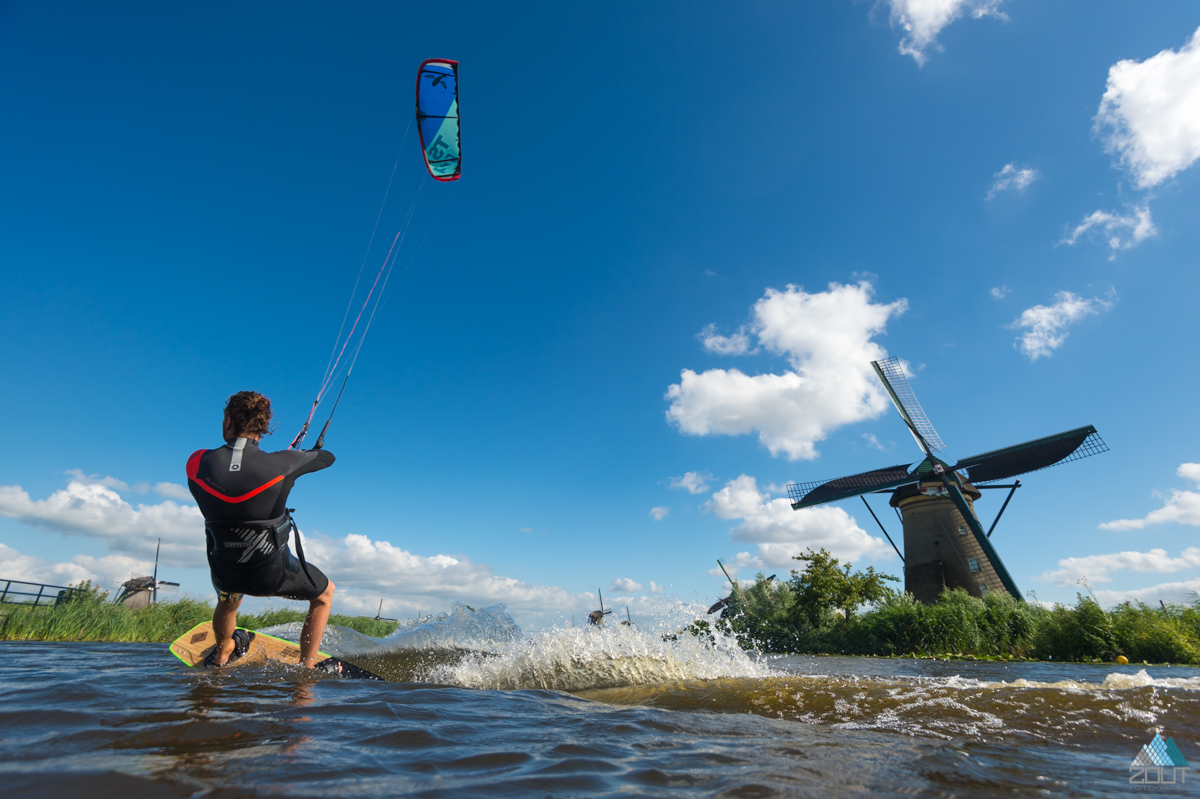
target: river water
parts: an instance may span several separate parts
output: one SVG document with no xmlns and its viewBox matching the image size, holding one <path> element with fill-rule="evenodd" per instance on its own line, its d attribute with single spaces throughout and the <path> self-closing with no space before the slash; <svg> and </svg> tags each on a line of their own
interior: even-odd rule
<svg viewBox="0 0 1200 799">
<path fill-rule="evenodd" d="M 305 797 L 814 796 L 1126 796 L 1137 791 L 1200 795 L 1190 771 L 1165 769 L 1166 786 L 1130 785 L 1130 762 L 1157 732 L 1173 738 L 1184 756 L 1200 767 L 1200 668 L 819 657 L 752 657 L 722 639 L 706 640 L 614 625 L 599 630 L 569 627 L 524 636 L 497 608 L 474 614 L 458 607 L 449 618 L 401 631 L 381 642 L 331 627 L 324 646 L 388 677 L 388 682 L 349 681 L 271 665 L 206 672 L 184 668 L 160 644 L 0 643 L 0 793 L 8 797 Z"/>
</svg>

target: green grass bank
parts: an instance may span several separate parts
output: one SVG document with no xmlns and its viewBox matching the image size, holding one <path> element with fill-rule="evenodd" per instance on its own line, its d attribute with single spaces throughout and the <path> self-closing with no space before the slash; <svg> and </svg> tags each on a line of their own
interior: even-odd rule
<svg viewBox="0 0 1200 799">
<path fill-rule="evenodd" d="M 91 589 L 85 594 L 75 594 L 73 600 L 53 607 L 43 606 L 4 605 L 0 611 L 4 619 L 0 626 L 0 641 L 29 641 L 153 642 L 160 643 L 170 642 L 198 623 L 212 619 L 213 607 L 207 603 L 185 598 L 135 610 L 108 601 L 106 594 Z M 238 625 L 253 630 L 289 622 L 303 622 L 307 611 L 296 609 L 274 609 L 258 614 L 242 613 L 238 615 Z M 376 637 L 385 636 L 396 629 L 398 623 L 365 617 L 333 614 L 329 623 Z"/>
<path fill-rule="evenodd" d="M 759 574 L 753 585 L 733 590 L 728 616 L 710 624 L 737 635 L 743 646 L 773 653 L 999 658 L 1014 658 L 1076 662 L 1113 661 L 1121 655 L 1134 663 L 1168 663 L 1200 665 L 1200 598 L 1190 606 L 1171 605 L 1152 607 L 1135 602 L 1104 610 L 1092 597 L 1080 595 L 1073 606 L 1059 604 L 1049 608 L 995 592 L 978 599 L 960 589 L 944 592 L 937 603 L 926 605 L 885 585 L 886 575 L 854 573 L 821 551 L 800 559 L 809 564 L 787 581 L 772 581 Z"/>
</svg>

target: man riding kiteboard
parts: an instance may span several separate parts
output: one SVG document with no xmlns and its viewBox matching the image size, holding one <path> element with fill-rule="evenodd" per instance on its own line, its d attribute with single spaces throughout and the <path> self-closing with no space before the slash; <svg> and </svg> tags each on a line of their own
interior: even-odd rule
<svg viewBox="0 0 1200 799">
<path fill-rule="evenodd" d="M 329 617 L 335 586 L 317 567 L 305 561 L 298 531 L 296 538 L 297 559 L 287 547 L 294 524 L 286 501 L 296 477 L 331 466 L 336 458 L 323 449 L 264 452 L 257 446 L 261 436 L 270 434 L 271 406 L 268 398 L 256 392 L 242 391 L 227 398 L 221 432 L 227 444 L 219 449 L 195 451 L 187 462 L 188 486 L 205 519 L 208 558 L 212 583 L 218 594 L 212 625 L 219 642 L 204 665 L 225 666 L 246 653 L 255 633 L 236 629 L 236 615 L 244 594 L 305 600 L 311 604 L 300 637 L 301 666 L 321 668 L 328 662 L 333 672 L 338 670 L 333 658 L 318 665 L 314 662 Z"/>
</svg>

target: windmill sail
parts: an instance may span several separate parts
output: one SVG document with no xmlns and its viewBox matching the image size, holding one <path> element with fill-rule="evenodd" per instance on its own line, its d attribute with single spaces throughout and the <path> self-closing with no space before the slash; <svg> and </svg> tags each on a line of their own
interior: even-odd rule
<svg viewBox="0 0 1200 799">
<path fill-rule="evenodd" d="M 1108 448 L 1094 427 L 1090 425 L 1084 427 L 963 459 L 952 468 L 956 470 L 964 470 L 969 482 L 980 483 L 1005 479 L 1106 452 Z"/>
<path fill-rule="evenodd" d="M 794 509 L 821 504 L 873 492 L 895 488 L 902 485 L 919 481 L 924 475 L 909 471 L 910 464 L 901 464 L 880 469 L 826 481 L 817 481 L 802 483 L 788 483 L 787 488 Z"/>
<path fill-rule="evenodd" d="M 920 445 L 922 438 L 931 450 L 938 451 L 944 450 L 945 446 L 917 400 L 905 375 L 899 358 L 895 356 L 884 360 L 871 362 L 876 372 L 901 416 Z"/>
</svg>

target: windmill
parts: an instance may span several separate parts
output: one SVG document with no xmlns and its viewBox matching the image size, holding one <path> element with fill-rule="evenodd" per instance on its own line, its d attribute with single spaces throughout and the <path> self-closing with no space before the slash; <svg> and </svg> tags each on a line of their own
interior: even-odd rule
<svg viewBox="0 0 1200 799">
<path fill-rule="evenodd" d="M 179 587 L 179 583 L 157 580 L 157 572 L 161 543 L 160 537 L 156 547 L 156 553 L 153 572 L 153 576 L 134 577 L 122 584 L 122 588 L 114 602 L 119 604 L 123 604 L 131 608 L 143 608 L 157 603 L 160 586 L 165 591 L 171 591 Z"/>
<path fill-rule="evenodd" d="M 612 614 L 612 610 L 604 611 L 602 593 L 598 588 L 598 592 L 600 604 L 600 610 L 590 612 L 588 616 L 589 624 L 594 625 L 598 625 L 603 624 L 604 616 Z"/>
<path fill-rule="evenodd" d="M 859 496 L 904 563 L 905 590 L 924 603 L 934 602 L 944 588 L 962 588 L 976 597 L 999 589 L 1022 601 L 1022 596 L 989 539 L 1021 481 L 1000 485 L 998 481 L 1109 451 L 1093 426 L 1088 426 L 962 459 L 952 466 L 935 455 L 945 446 L 917 401 L 897 357 L 871 363 L 888 394 L 925 458 L 916 464 L 901 464 L 833 480 L 788 484 L 787 489 L 794 510 Z M 900 552 L 867 502 L 865 494 L 891 494 L 889 502 L 902 521 L 904 552 Z M 983 489 L 1009 489 L 1009 495 L 986 533 L 973 506 Z"/>
</svg>

